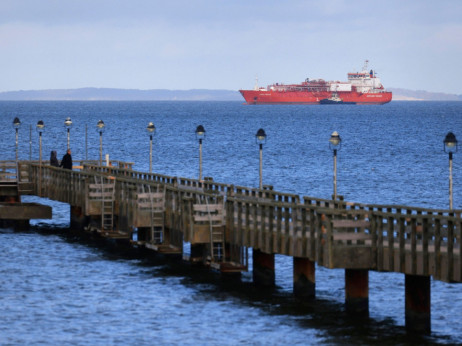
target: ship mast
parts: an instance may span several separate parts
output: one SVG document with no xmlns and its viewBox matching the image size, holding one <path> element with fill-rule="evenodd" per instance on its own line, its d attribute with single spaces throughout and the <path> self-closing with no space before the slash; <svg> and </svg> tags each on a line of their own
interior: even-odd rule
<svg viewBox="0 0 462 346">
<path fill-rule="evenodd" d="M 259 89 L 258 84 L 258 76 L 256 76 L 255 79 L 255 83 L 254 90 L 258 90 Z"/>
<path fill-rule="evenodd" d="M 367 71 L 368 67 L 368 62 L 370 61 L 366 60 L 365 61 L 363 68 L 363 71 Z"/>
</svg>

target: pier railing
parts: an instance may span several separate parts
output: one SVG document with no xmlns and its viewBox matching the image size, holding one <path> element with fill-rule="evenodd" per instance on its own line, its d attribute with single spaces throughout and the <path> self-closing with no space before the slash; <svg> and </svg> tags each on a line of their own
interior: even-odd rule
<svg viewBox="0 0 462 346">
<path fill-rule="evenodd" d="M 32 187 L 31 193 L 59 201 L 81 206 L 90 214 L 102 214 L 101 203 L 92 201 L 87 186 L 110 179 L 114 180 L 115 192 L 114 215 L 118 219 L 119 231 L 129 233 L 142 213 L 140 206 L 150 194 L 162 190 L 164 201 L 165 228 L 169 230 L 168 241 L 181 248 L 183 240 L 192 244 L 209 242 L 212 246 L 221 242 L 241 248 L 251 247 L 267 253 L 274 253 L 309 259 L 329 268 L 368 269 L 418 275 L 432 275 L 435 279 L 451 282 L 462 282 L 462 268 L 460 252 L 461 232 L 461 210 L 440 210 L 391 205 L 371 205 L 338 200 L 330 200 L 278 192 L 271 189 L 256 189 L 215 182 L 209 178 L 203 181 L 134 171 L 123 166 L 99 166 L 87 163 L 82 163 L 82 169 L 73 171 L 42 165 L 41 170 L 37 162 L 19 162 L 19 183 L 30 183 Z M 242 261 L 244 256 L 240 253 L 233 261 Z M 231 256 L 231 250 L 224 256 Z"/>
<path fill-rule="evenodd" d="M 15 183 L 17 180 L 17 165 L 15 161 L 0 161 L 0 183 Z"/>
</svg>

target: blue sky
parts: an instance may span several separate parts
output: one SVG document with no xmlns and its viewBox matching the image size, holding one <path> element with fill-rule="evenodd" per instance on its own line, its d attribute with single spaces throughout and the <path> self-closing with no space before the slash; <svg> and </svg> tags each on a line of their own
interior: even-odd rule
<svg viewBox="0 0 462 346">
<path fill-rule="evenodd" d="M 168 0 L 1 0 L 0 5 L 0 63 L 2 70 L 0 81 L 0 91 L 94 87 L 149 89 L 231 89 L 252 88 L 257 75 L 261 86 L 276 82 L 291 83 L 300 82 L 306 78 L 322 78 L 328 80 L 346 80 L 346 73 L 360 70 L 366 58 L 370 61 L 369 65 L 377 71 L 385 87 L 392 87 L 462 94 L 462 0 L 389 1 L 335 0 L 312 1 L 232 0 Z"/>
</svg>

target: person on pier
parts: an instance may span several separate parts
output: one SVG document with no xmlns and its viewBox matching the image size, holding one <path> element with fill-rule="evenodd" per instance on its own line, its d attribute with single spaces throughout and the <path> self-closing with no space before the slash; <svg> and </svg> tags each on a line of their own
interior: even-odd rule
<svg viewBox="0 0 462 346">
<path fill-rule="evenodd" d="M 55 167 L 59 167 L 59 163 L 57 157 L 57 152 L 55 151 L 51 151 L 50 160 L 50 165 Z"/>
<path fill-rule="evenodd" d="M 60 167 L 62 167 L 66 169 L 72 169 L 72 160 L 71 151 L 69 148 L 66 153 L 63 157 L 61 162 Z"/>
</svg>

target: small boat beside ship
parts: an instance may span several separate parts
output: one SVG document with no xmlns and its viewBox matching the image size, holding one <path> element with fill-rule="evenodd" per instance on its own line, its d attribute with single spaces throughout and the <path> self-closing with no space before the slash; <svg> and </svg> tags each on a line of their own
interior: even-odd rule
<svg viewBox="0 0 462 346">
<path fill-rule="evenodd" d="M 308 78 L 303 82 L 299 84 L 288 84 L 276 83 L 265 87 L 260 87 L 256 84 L 253 90 L 239 90 L 247 104 L 323 104 L 384 104 L 392 101 L 392 93 L 385 90 L 379 78 L 374 70 L 368 70 L 368 61 L 367 59 L 361 72 L 348 73 L 348 82 L 332 81 L 325 81 L 322 79 L 311 80 Z"/>
<path fill-rule="evenodd" d="M 354 102 L 344 102 L 342 98 L 339 97 L 337 93 L 333 93 L 331 97 L 323 99 L 320 100 L 319 103 L 324 105 L 325 104 L 330 104 L 328 105 L 337 104 L 357 104 Z"/>
</svg>

